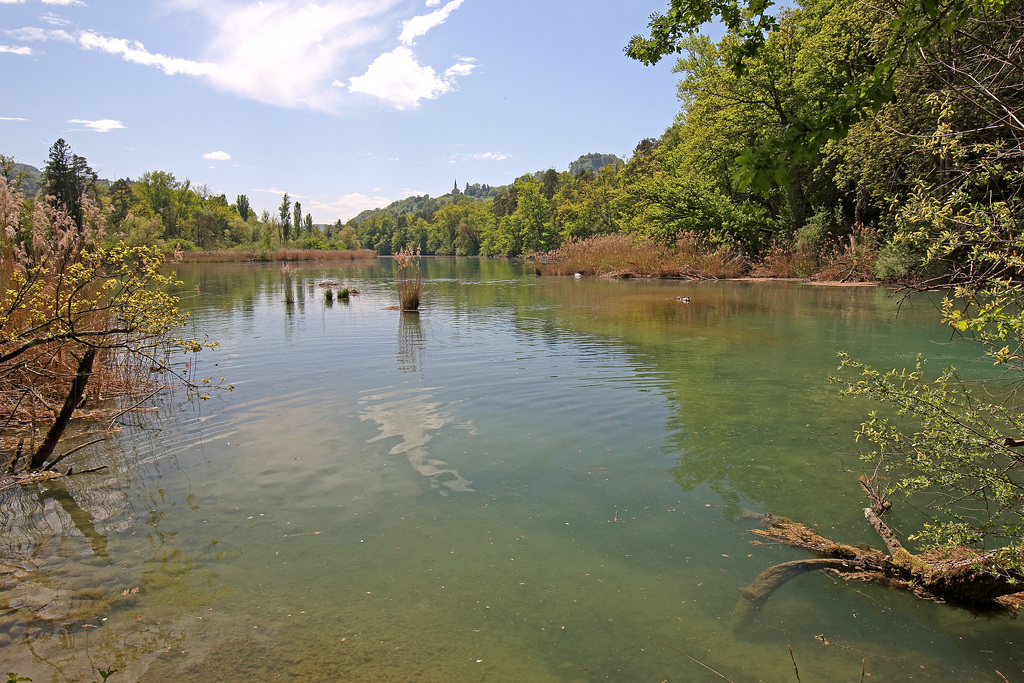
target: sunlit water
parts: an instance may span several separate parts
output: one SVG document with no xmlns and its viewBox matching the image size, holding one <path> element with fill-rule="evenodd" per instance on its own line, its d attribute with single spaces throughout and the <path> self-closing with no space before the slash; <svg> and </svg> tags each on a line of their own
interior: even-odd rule
<svg viewBox="0 0 1024 683">
<path fill-rule="evenodd" d="M 118 668 L 111 681 L 615 681 L 794 680 L 794 659 L 802 681 L 859 680 L 862 668 L 875 680 L 1012 680 L 1022 675 L 1022 627 L 1017 620 L 979 616 L 878 587 L 811 573 L 790 581 L 749 621 L 732 617 L 739 590 L 773 563 L 808 557 L 804 551 L 756 542 L 757 515 L 768 512 L 816 525 L 838 541 L 878 543 L 861 517 L 858 448 L 851 435 L 871 405 L 840 399 L 828 380 L 840 349 L 879 367 L 908 366 L 920 352 L 937 368 L 967 362 L 971 349 L 949 341 L 932 304 L 920 299 L 899 312 L 888 290 L 764 282 L 688 283 L 536 278 L 529 265 L 492 261 L 431 259 L 421 313 L 387 310 L 397 302 L 390 259 L 374 265 L 223 265 L 178 267 L 195 331 L 221 342 L 191 369 L 235 386 L 198 405 L 177 395 L 77 461 L 81 467 L 108 464 L 110 470 L 0 494 L 0 672 L 15 671 L 36 681 L 99 680 L 97 669 Z M 360 293 L 328 306 L 321 284 L 331 278 Z M 919 522 L 898 505 L 893 522 Z"/>
</svg>

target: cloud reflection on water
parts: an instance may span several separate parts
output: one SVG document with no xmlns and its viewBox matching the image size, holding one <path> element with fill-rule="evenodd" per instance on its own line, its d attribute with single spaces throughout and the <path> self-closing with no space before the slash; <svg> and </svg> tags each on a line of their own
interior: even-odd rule
<svg viewBox="0 0 1024 683">
<path fill-rule="evenodd" d="M 377 421 L 381 433 L 368 441 L 373 442 L 390 438 L 402 439 L 388 451 L 393 455 L 404 454 L 415 470 L 432 481 L 432 485 L 445 495 L 452 491 L 472 491 L 471 481 L 459 475 L 457 470 L 446 461 L 430 457 L 427 444 L 443 427 L 450 425 L 473 432 L 472 422 L 457 423 L 449 408 L 455 404 L 433 401 L 435 388 L 424 387 L 414 389 L 396 388 L 365 395 L 360 400 L 360 419 Z"/>
</svg>

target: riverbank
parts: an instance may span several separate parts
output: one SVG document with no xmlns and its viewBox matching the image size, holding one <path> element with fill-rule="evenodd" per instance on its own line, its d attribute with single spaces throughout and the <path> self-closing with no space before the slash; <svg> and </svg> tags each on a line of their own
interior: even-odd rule
<svg viewBox="0 0 1024 683">
<path fill-rule="evenodd" d="M 342 261 L 373 260 L 378 257 L 375 251 L 368 249 L 347 250 L 323 249 L 297 249 L 281 248 L 274 250 L 235 249 L 199 251 L 186 251 L 179 249 L 168 255 L 168 261 L 192 263 L 253 262 L 270 262 L 279 261 L 283 262 L 304 261 Z"/>
<path fill-rule="evenodd" d="M 772 247 L 759 259 L 748 257 L 738 245 L 716 244 L 692 233 L 684 233 L 679 236 L 674 247 L 667 246 L 648 237 L 614 234 L 567 242 L 559 248 L 535 257 L 535 271 L 541 275 L 574 275 L 610 278 L 672 279 L 795 279 L 834 284 L 875 284 L 879 281 L 874 274 L 875 252 L 870 241 L 853 237 L 839 245 L 814 252 L 797 248 Z"/>
</svg>

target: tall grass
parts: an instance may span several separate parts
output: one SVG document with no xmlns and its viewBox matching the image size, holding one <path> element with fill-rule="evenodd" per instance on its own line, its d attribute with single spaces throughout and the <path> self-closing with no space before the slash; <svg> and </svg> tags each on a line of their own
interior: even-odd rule
<svg viewBox="0 0 1024 683">
<path fill-rule="evenodd" d="M 423 285 L 423 276 L 418 264 L 419 252 L 413 252 L 410 247 L 405 247 L 395 255 L 397 267 L 397 289 L 400 303 L 399 309 L 403 311 L 418 311 Z"/>
<path fill-rule="evenodd" d="M 876 281 L 875 269 L 878 253 L 878 238 L 870 229 L 860 228 L 837 244 L 815 251 L 804 246 L 796 247 L 783 243 L 774 244 L 755 262 L 743 256 L 737 246 L 716 243 L 692 232 L 681 233 L 671 247 L 647 237 L 615 234 L 568 241 L 559 248 L 535 257 L 535 269 L 539 275 L 580 275 L 603 277 L 722 279 L 745 277 L 762 278 L 805 278 L 819 282 L 847 283 Z"/>
<path fill-rule="evenodd" d="M 845 239 L 837 245 L 822 250 L 819 269 L 810 279 L 820 282 L 871 282 L 875 280 L 875 266 L 878 255 L 878 237 L 871 229 L 862 226 L 855 230 Z"/>
<path fill-rule="evenodd" d="M 729 278 L 743 276 L 749 265 L 734 247 L 713 244 L 693 233 L 681 233 L 673 249 L 649 237 L 615 234 L 568 241 L 559 248 L 537 258 L 537 269 L 543 275 L 565 275 L 578 273 L 582 275 L 606 277 L 667 278 Z"/>
</svg>

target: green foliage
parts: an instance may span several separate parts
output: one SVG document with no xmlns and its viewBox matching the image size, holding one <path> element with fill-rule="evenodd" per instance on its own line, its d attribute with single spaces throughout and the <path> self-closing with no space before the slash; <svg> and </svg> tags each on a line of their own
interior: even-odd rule
<svg viewBox="0 0 1024 683">
<path fill-rule="evenodd" d="M 281 234 L 281 239 L 284 241 L 291 239 L 291 202 L 288 193 L 284 193 L 279 210 Z"/>
<path fill-rule="evenodd" d="M 517 202 L 515 210 L 510 214 L 499 218 L 496 224 L 493 236 L 488 245 L 488 253 L 512 256 L 547 251 L 557 246 L 558 239 L 552 219 L 551 204 L 543 195 L 541 182 L 532 176 L 523 176 L 515 182 Z"/>
<path fill-rule="evenodd" d="M 1017 75 L 1024 70 L 1024 58 L 1018 46 L 1022 3 L 930 2 L 903 6 L 894 27 L 914 34 L 918 51 L 912 62 L 913 72 L 923 81 L 941 84 L 920 98 L 928 107 L 919 118 L 916 144 L 921 155 L 931 160 L 932 173 L 921 173 L 893 213 L 895 231 L 889 251 L 904 260 L 917 254 L 917 267 L 930 276 L 917 287 L 942 289 L 946 295 L 941 304 L 942 319 L 952 330 L 978 346 L 979 357 L 989 360 L 992 371 L 972 383 L 950 368 L 928 382 L 920 360 L 914 369 L 882 373 L 843 356 L 843 365 L 861 374 L 859 381 L 847 381 L 846 394 L 868 396 L 888 406 L 895 414 L 891 421 L 873 413 L 859 434 L 876 446 L 867 458 L 885 480 L 890 493 L 907 494 L 930 509 L 930 519 L 912 536 L 929 548 L 992 548 L 1002 571 L 1021 571 L 1024 566 L 1024 491 L 1019 480 L 1024 460 L 1018 453 L 1024 428 L 1019 391 L 1024 381 L 1024 319 L 1020 278 L 1024 268 L 1022 177 L 1019 161 L 1024 151 L 1024 102 Z"/>
<path fill-rule="evenodd" d="M 243 221 L 248 221 L 249 217 L 252 212 L 251 206 L 248 197 L 244 194 L 237 195 L 235 207 L 237 212 Z"/>
<path fill-rule="evenodd" d="M 599 171 L 604 167 L 611 164 L 623 165 L 623 161 L 615 155 L 609 154 L 591 153 L 580 156 L 577 160 L 570 163 L 568 169 L 570 174 L 577 175 L 588 170 L 596 176 Z"/>
<path fill-rule="evenodd" d="M 650 36 L 634 35 L 624 50 L 628 56 L 649 65 L 657 63 L 666 55 L 677 53 L 684 49 L 685 39 L 714 19 L 720 20 L 728 30 L 741 38 L 741 48 L 732 67 L 739 72 L 743 67 L 742 57 L 755 54 L 764 42 L 764 35 L 777 26 L 776 18 L 766 12 L 773 3 L 768 0 L 752 0 L 747 6 L 736 0 L 672 0 L 666 14 L 654 13 L 648 25 Z"/>
<path fill-rule="evenodd" d="M 1024 454 L 1008 442 L 1006 434 L 1024 434 L 1024 419 L 1014 403 L 982 400 L 953 369 L 946 370 L 933 380 L 926 379 L 923 362 L 919 359 L 913 370 L 881 372 L 842 355 L 842 366 L 859 374 L 859 380 L 844 382 L 846 396 L 865 396 L 889 405 L 896 415 L 888 419 L 873 411 L 858 433 L 858 438 L 874 443 L 874 450 L 863 456 L 876 476 L 886 483 L 887 494 L 911 496 L 921 507 L 930 509 L 929 519 L 910 537 L 929 549 L 965 547 L 1001 547 L 1001 555 L 1008 565 L 1020 570 L 1024 553 L 1023 486 L 1015 475 L 1024 465 Z"/>
<path fill-rule="evenodd" d="M 88 165 L 84 158 L 72 153 L 70 145 L 61 137 L 49 149 L 49 159 L 43 171 L 43 190 L 48 197 L 52 197 L 57 206 L 63 207 L 80 228 L 83 220 L 83 204 L 97 181 L 97 175 Z"/>
<path fill-rule="evenodd" d="M 53 406 L 63 404 L 44 440 L 28 458 L 30 468 L 52 467 L 63 455 L 47 463 L 83 395 L 86 384 L 98 376 L 118 396 L 149 385 L 152 368 L 174 373 L 167 361 L 173 352 L 195 353 L 214 344 L 181 334 L 188 317 L 178 309 L 178 298 L 171 293 L 180 284 L 163 271 L 164 255 L 147 246 L 102 246 L 103 214 L 83 200 L 80 225 L 65 208 L 37 202 L 31 214 L 27 236 L 11 228 L 17 223 L 24 198 L 0 178 L 0 408 L 0 421 L 5 427 L 27 423 L 21 413 L 36 399 Z M 194 386 L 189 378 L 178 376 L 188 386 Z"/>
</svg>

